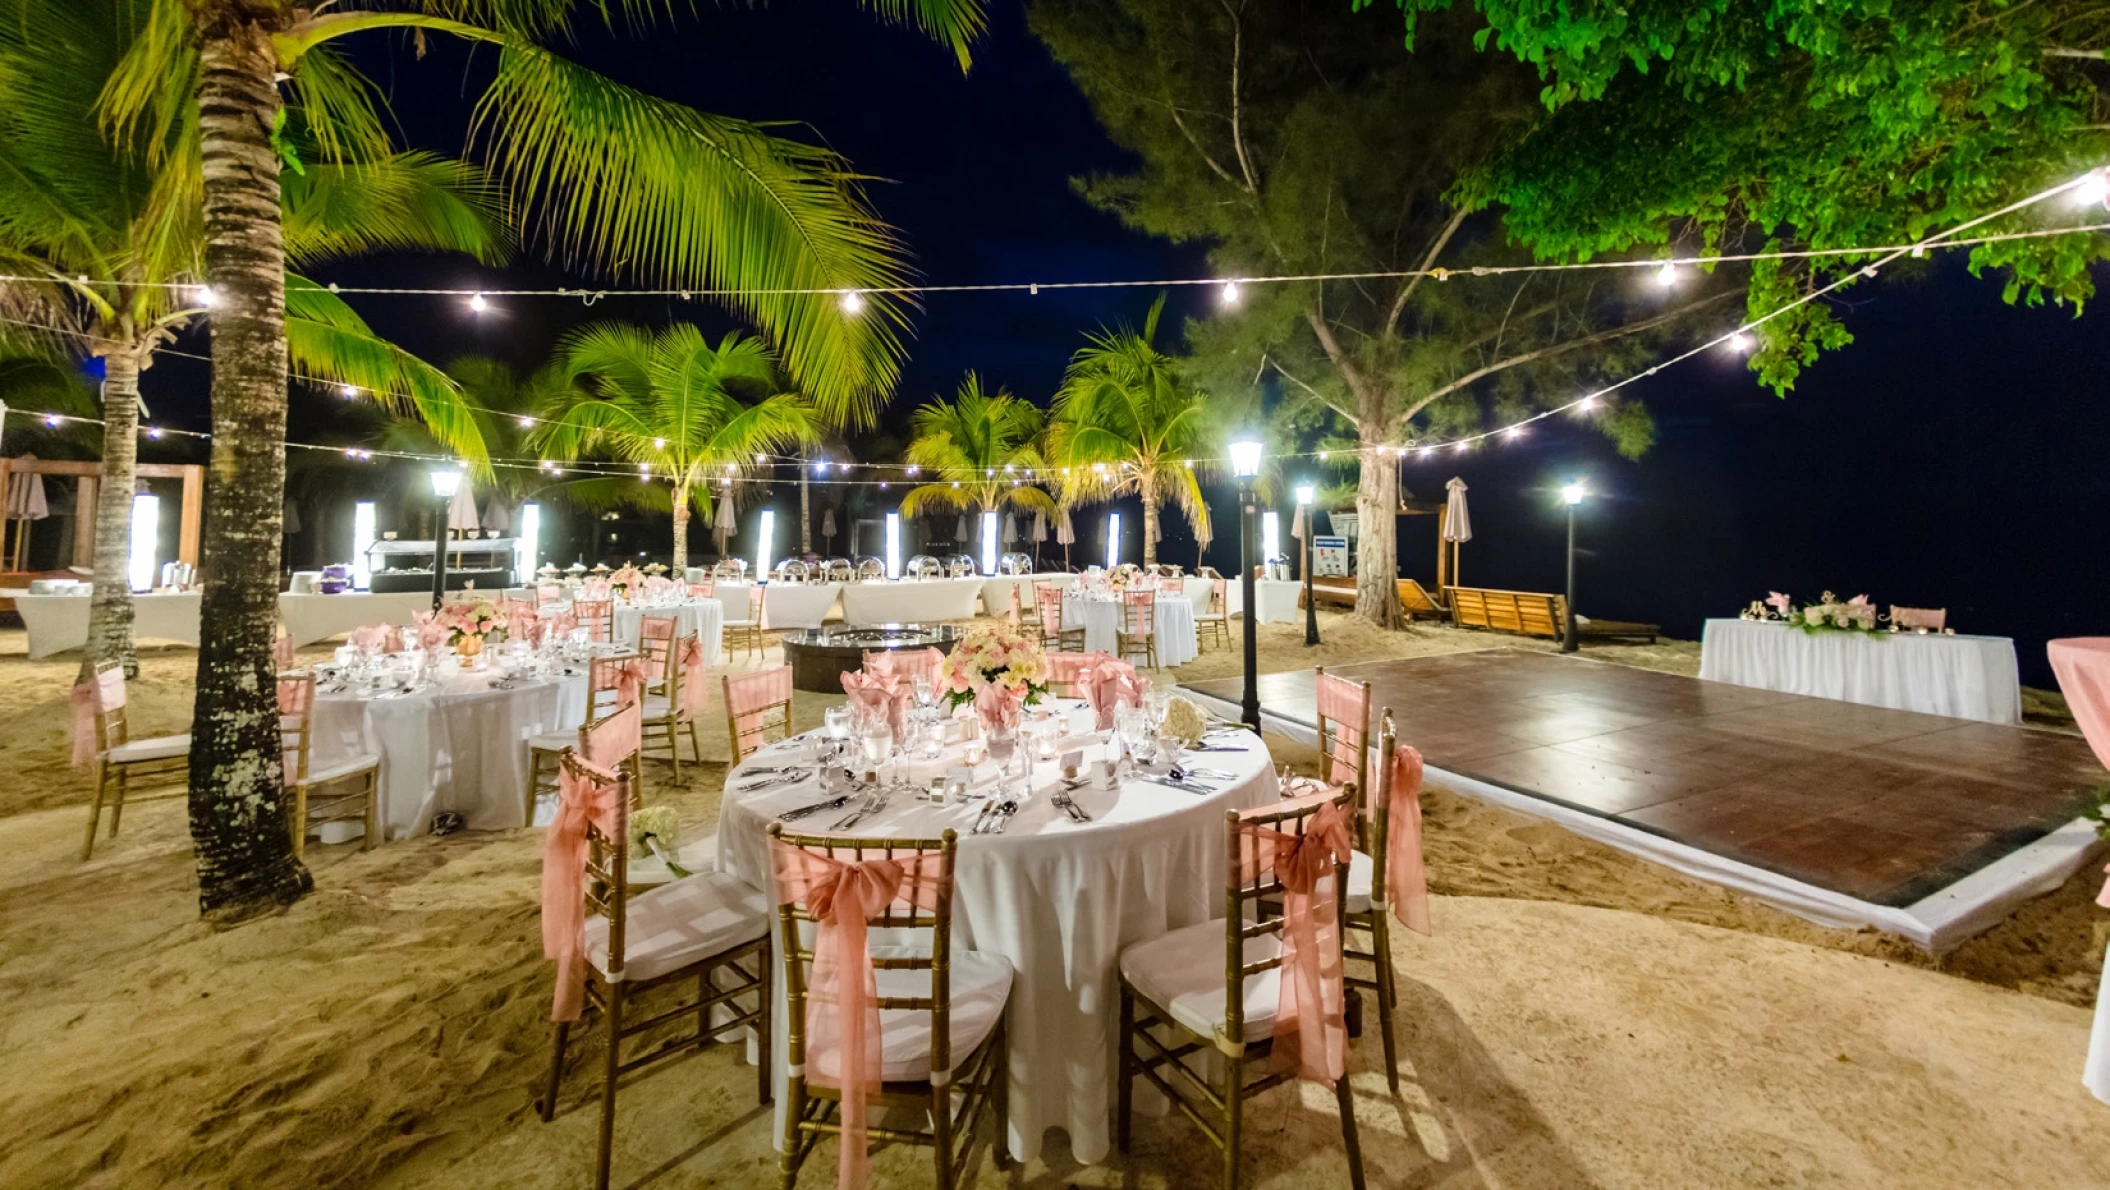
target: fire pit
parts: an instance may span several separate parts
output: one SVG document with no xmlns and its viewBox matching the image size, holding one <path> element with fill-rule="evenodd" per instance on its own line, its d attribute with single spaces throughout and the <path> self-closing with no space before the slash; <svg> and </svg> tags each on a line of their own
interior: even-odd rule
<svg viewBox="0 0 2110 1190">
<path fill-rule="evenodd" d="M 794 688 L 813 692 L 842 693 L 840 674 L 861 669 L 866 652 L 936 648 L 948 655 L 963 633 L 953 625 L 888 624 L 864 627 L 831 627 L 786 631 L 782 637 L 785 660 L 792 667 Z"/>
</svg>

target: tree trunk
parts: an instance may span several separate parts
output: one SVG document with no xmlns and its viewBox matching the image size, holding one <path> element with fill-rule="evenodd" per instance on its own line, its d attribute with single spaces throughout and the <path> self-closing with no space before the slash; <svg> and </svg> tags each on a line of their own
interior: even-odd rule
<svg viewBox="0 0 2110 1190">
<path fill-rule="evenodd" d="M 274 79 L 276 63 L 266 30 L 224 15 L 201 41 L 200 107 L 207 276 L 213 288 L 211 496 L 203 531 L 201 633 L 189 768 L 189 805 L 202 909 L 209 918 L 238 919 L 291 903 L 312 888 L 312 876 L 292 852 L 284 803 L 273 650 L 277 616 L 287 390 L 279 163 L 269 135 L 280 103 Z"/>
<path fill-rule="evenodd" d="M 1377 453 L 1383 444 L 1381 417 L 1364 417 L 1358 434 L 1364 451 L 1357 494 L 1358 529 L 1356 614 L 1383 628 L 1397 628 L 1403 625 L 1396 584 L 1397 572 L 1396 511 L 1399 503 L 1397 464 L 1391 457 Z"/>
<path fill-rule="evenodd" d="M 806 482 L 806 468 L 810 465 L 803 458 L 799 462 L 799 556 L 803 558 L 813 552 L 813 499 Z"/>
<path fill-rule="evenodd" d="M 1158 535 L 1158 498 L 1154 490 L 1154 485 L 1146 480 L 1140 487 L 1142 507 L 1143 553 L 1143 565 L 1147 568 L 1155 567 Z"/>
<path fill-rule="evenodd" d="M 689 485 L 685 482 L 677 485 L 674 492 L 673 519 L 672 577 L 678 579 L 685 577 L 688 556 L 687 535 L 690 516 L 689 495 Z"/>
<path fill-rule="evenodd" d="M 93 588 L 87 646 L 84 650 L 79 681 L 91 680 L 98 665 L 113 661 L 122 662 L 126 678 L 137 677 L 138 667 L 133 631 L 135 611 L 129 584 L 130 543 L 136 474 L 138 390 L 141 353 L 131 345 L 128 328 L 107 328 L 126 340 L 126 346 L 115 346 L 104 356 L 105 374 L 102 397 L 104 429 L 93 547 Z"/>
</svg>

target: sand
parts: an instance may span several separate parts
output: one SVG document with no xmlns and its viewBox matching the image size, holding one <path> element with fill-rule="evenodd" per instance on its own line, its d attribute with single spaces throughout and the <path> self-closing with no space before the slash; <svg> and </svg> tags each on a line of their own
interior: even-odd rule
<svg viewBox="0 0 2110 1190">
<path fill-rule="evenodd" d="M 1438 937 L 1401 939 L 1405 1084 L 1398 1100 L 1386 1093 L 1374 1036 L 1360 1043 L 1352 1066 L 1372 1186 L 1990 1185 L 2110 1185 L 2109 1113 L 2078 1085 L 2104 920 L 2085 875 L 1938 963 L 1880 934 L 1829 931 L 1514 814 L 1432 789 L 1426 807 Z M 180 803 L 137 808 L 117 841 L 78 863 L 85 787 L 64 769 L 64 697 L 75 663 L 26 661 L 15 633 L 0 635 L 0 764 L 17 777 L 0 794 L 0 847 L 15 858 L 0 886 L 0 1186 L 246 1185 L 575 1186 L 588 1181 L 595 1119 L 593 1075 L 572 1077 L 558 1121 L 544 1126 L 528 1108 L 546 1056 L 549 973 L 540 955 L 536 900 L 540 839 L 526 831 L 398 841 L 374 852 L 310 847 L 318 891 L 286 913 L 220 933 L 199 923 Z M 617 1155 L 618 1184 L 737 1187 L 775 1185 L 767 1122 L 737 1051 L 719 1046 L 663 1068 L 624 1091 Z M 1331 1096 L 1288 1087 L 1261 1098 L 1249 1119 L 1249 1169 L 1261 1186 L 1345 1185 Z M 1127 1164 L 1076 1168 L 1057 1135 L 1020 1184 L 1147 1187 L 1207 1184 L 1212 1151 L 1184 1121 L 1146 1120 Z M 1322 649 L 1304 650 L 1300 625 L 1264 627 L 1263 668 L 1282 669 L 1517 642 L 1442 628 L 1383 634 L 1329 614 Z M 148 652 L 134 712 L 144 730 L 179 730 L 188 713 L 190 652 Z M 713 829 L 723 773 L 724 737 L 706 732 L 707 763 L 670 791 L 661 765 L 649 800 L 674 804 L 697 834 Z M 1610 660 L 1692 673 L 1696 645 L 1591 651 Z M 874 1185 L 925 1186 L 928 1165 L 906 1151 L 876 1158 Z M 1237 671 L 1236 654 L 1210 653 L 1176 673 L 1183 680 Z M 834 699 L 802 695 L 795 711 L 806 724 Z M 1271 738 L 1281 757 L 1308 769 L 1311 751 Z M 804 1184 L 832 1185 L 832 1172 L 817 1167 Z M 1011 1180 L 985 1167 L 977 1185 Z"/>
</svg>

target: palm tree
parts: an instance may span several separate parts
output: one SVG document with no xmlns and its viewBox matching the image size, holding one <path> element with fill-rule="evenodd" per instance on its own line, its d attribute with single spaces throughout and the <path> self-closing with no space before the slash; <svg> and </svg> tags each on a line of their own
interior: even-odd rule
<svg viewBox="0 0 2110 1190">
<path fill-rule="evenodd" d="M 899 508 L 904 517 L 916 517 L 938 509 L 972 509 L 983 513 L 1008 507 L 1055 514 L 1055 501 L 1038 483 L 1048 476 L 1038 445 L 1044 418 L 1038 407 L 1001 389 L 992 395 L 984 391 L 977 375 L 969 371 L 951 403 L 936 398 L 918 408 L 911 418 L 912 439 L 906 453 L 907 463 L 936 477 L 907 492 Z"/>
<path fill-rule="evenodd" d="M 1093 334 L 1073 357 L 1055 401 L 1047 433 L 1049 462 L 1060 469 L 1067 500 L 1110 499 L 1133 491 L 1143 503 L 1144 565 L 1156 564 L 1159 508 L 1176 504 L 1199 536 L 1209 528 L 1209 512 L 1200 488 L 1196 460 L 1212 457 L 1221 433 L 1203 395 L 1184 381 L 1176 359 L 1157 349 L 1154 342 L 1164 304 L 1162 295 L 1152 306 L 1140 332 L 1122 327 Z"/>
<path fill-rule="evenodd" d="M 208 279 L 218 296 L 213 316 L 214 491 L 202 544 L 211 582 L 200 614 L 215 626 L 200 654 L 190 771 L 191 815 L 204 911 L 238 916 L 299 897 L 313 884 L 275 823 L 280 797 L 270 673 L 286 408 L 285 237 L 281 206 L 281 130 L 291 110 L 327 149 L 372 158 L 391 147 L 384 95 L 340 49 L 347 38 L 443 35 L 497 48 L 494 74 L 478 105 L 474 139 L 504 182 L 521 225 L 548 235 L 547 247 L 568 262 L 718 293 L 787 349 L 784 366 L 824 412 L 850 420 L 869 420 L 898 371 L 903 304 L 887 294 L 869 294 L 862 317 L 844 317 L 834 292 L 888 289 L 903 276 L 893 234 L 863 202 L 856 179 L 832 151 L 771 136 L 756 124 L 696 112 L 616 84 L 553 53 L 542 41 L 564 34 L 575 6 L 638 24 L 661 14 L 658 0 L 143 0 L 145 27 L 103 92 L 105 124 L 151 154 L 180 128 L 197 128 Z M 982 0 L 865 0 L 885 17 L 913 22 L 954 47 L 965 68 L 967 44 L 983 27 Z"/>
<path fill-rule="evenodd" d="M 560 343 L 557 365 L 567 382 L 543 408 L 529 442 L 548 455 L 569 460 L 593 453 L 640 465 L 642 476 L 669 482 L 673 520 L 672 568 L 679 574 L 687 566 L 687 529 L 692 509 L 708 516 L 714 508 L 712 484 L 745 472 L 757 454 L 772 454 L 820 440 L 817 409 L 802 395 L 777 392 L 778 360 L 762 340 L 730 332 L 714 347 L 694 325 L 682 324 L 658 331 L 617 322 L 582 327 Z"/>
<path fill-rule="evenodd" d="M 203 227 L 198 217 L 196 140 L 177 127 L 153 158 L 105 145 L 94 113 L 101 82 L 115 68 L 136 30 L 126 11 L 108 2 L 55 5 L 34 0 L 5 0 L 0 5 L 0 210 L 0 271 L 31 279 L 0 282 L 0 307 L 62 351 L 103 361 L 103 437 L 93 549 L 95 580 L 81 678 L 114 659 L 136 674 L 127 568 L 137 445 L 140 375 L 175 333 L 203 313 Z M 359 165 L 320 157 L 286 193 L 289 257 L 296 262 L 318 261 L 381 247 L 459 249 L 491 261 L 502 257 L 506 240 L 493 215 L 495 197 L 471 170 L 426 154 L 397 154 Z M 423 411 L 459 451 L 474 456 L 480 449 L 450 410 L 451 386 L 419 362 L 378 340 L 340 300 L 310 285 L 290 301 L 294 369 L 319 379 L 354 380 L 393 403 Z"/>
</svg>

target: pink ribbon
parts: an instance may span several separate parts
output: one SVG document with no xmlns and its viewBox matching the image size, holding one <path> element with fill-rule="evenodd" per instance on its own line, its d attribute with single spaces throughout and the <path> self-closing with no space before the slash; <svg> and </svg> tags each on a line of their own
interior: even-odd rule
<svg viewBox="0 0 2110 1190">
<path fill-rule="evenodd" d="M 994 728 L 1001 725 L 1016 726 L 1024 705 L 1025 691 L 1008 688 L 995 683 L 988 683 L 976 694 L 974 704 L 977 715 L 985 728 Z"/>
<path fill-rule="evenodd" d="M 418 647 L 429 652 L 435 651 L 450 640 L 453 630 L 450 626 L 442 622 L 430 611 L 416 613 L 413 630 Z"/>
<path fill-rule="evenodd" d="M 585 965 L 585 923 L 584 884 L 589 853 L 588 824 L 597 827 L 605 837 L 620 838 L 627 829 L 627 799 L 621 796 L 616 773 L 590 764 L 582 764 L 582 773 L 560 768 L 560 807 L 546 834 L 542 880 L 542 930 L 545 955 L 557 963 L 551 1020 L 560 1022 L 576 1020 L 581 1013 Z"/>
<path fill-rule="evenodd" d="M 295 662 L 295 645 L 293 639 L 289 636 L 278 636 L 274 642 L 274 660 L 278 668 L 283 669 L 292 668 Z"/>
<path fill-rule="evenodd" d="M 621 660 L 614 666 L 615 680 L 619 703 L 642 703 L 643 692 L 650 678 L 648 662 L 640 656 Z"/>
<path fill-rule="evenodd" d="M 1399 745 L 1394 752 L 1387 813 L 1386 890 L 1395 918 L 1405 927 L 1426 936 L 1433 936 L 1423 849 L 1420 797 L 1423 781 L 1423 756 L 1413 747 Z"/>
<path fill-rule="evenodd" d="M 838 1185 L 846 1190 L 866 1184 L 869 1097 L 881 1089 L 883 1050 L 875 974 L 869 954 L 867 922 L 899 899 L 931 911 L 950 893 L 940 852 L 848 863 L 776 840 L 773 847 L 780 899 L 785 903 L 803 902 L 818 924 L 811 983 L 806 1000 L 809 1081 L 842 1088 Z M 837 1056 L 838 1068 L 833 1084 L 820 1070 L 820 1055 L 830 1052 Z"/>
<path fill-rule="evenodd" d="M 78 683 L 72 687 L 70 697 L 72 708 L 72 739 L 71 766 L 78 767 L 92 761 L 96 754 L 97 682 L 90 681 Z"/>
<path fill-rule="evenodd" d="M 532 647 L 540 647 L 542 632 L 542 623 L 538 610 L 529 604 L 517 603 L 510 608 L 508 633 L 510 637 L 521 641 Z"/>
<path fill-rule="evenodd" d="M 1240 828 L 1257 845 L 1241 849 L 1250 867 L 1272 867 L 1283 887 L 1283 943 L 1278 1010 L 1273 1024 L 1272 1071 L 1296 1070 L 1298 1077 L 1331 1086 L 1345 1073 L 1346 1038 L 1344 985 L 1336 883 L 1337 866 L 1353 854 L 1346 812 L 1330 799 L 1305 821 L 1304 834 L 1297 835 L 1254 824 Z M 1259 871 L 1241 874 L 1244 881 L 1258 878 Z"/>
<path fill-rule="evenodd" d="M 681 675 L 682 695 L 682 715 L 684 719 L 692 718 L 699 712 L 706 698 L 706 678 L 704 652 L 700 637 L 693 634 L 683 642 L 678 660 Z"/>
<path fill-rule="evenodd" d="M 1101 654 L 1098 660 L 1086 668 L 1079 677 L 1079 683 L 1085 700 L 1095 713 L 1097 730 L 1105 730 L 1113 727 L 1115 707 L 1122 705 L 1135 706 L 1141 702 L 1134 666 L 1130 663 Z"/>
<path fill-rule="evenodd" d="M 577 627 L 577 616 L 568 609 L 552 612 L 544 622 L 544 632 L 546 637 L 553 637 L 560 640 L 568 638 Z"/>
<path fill-rule="evenodd" d="M 1009 606 L 1007 617 L 1009 624 L 1015 628 L 1021 623 L 1021 599 L 1018 585 L 1014 583 L 1009 586 Z"/>
<path fill-rule="evenodd" d="M 349 635 L 349 642 L 356 647 L 369 648 L 384 652 L 401 652 L 403 644 L 400 629 L 388 624 L 376 624 L 355 628 Z M 423 634 L 421 627 L 420 633 L 421 639 Z"/>
</svg>

